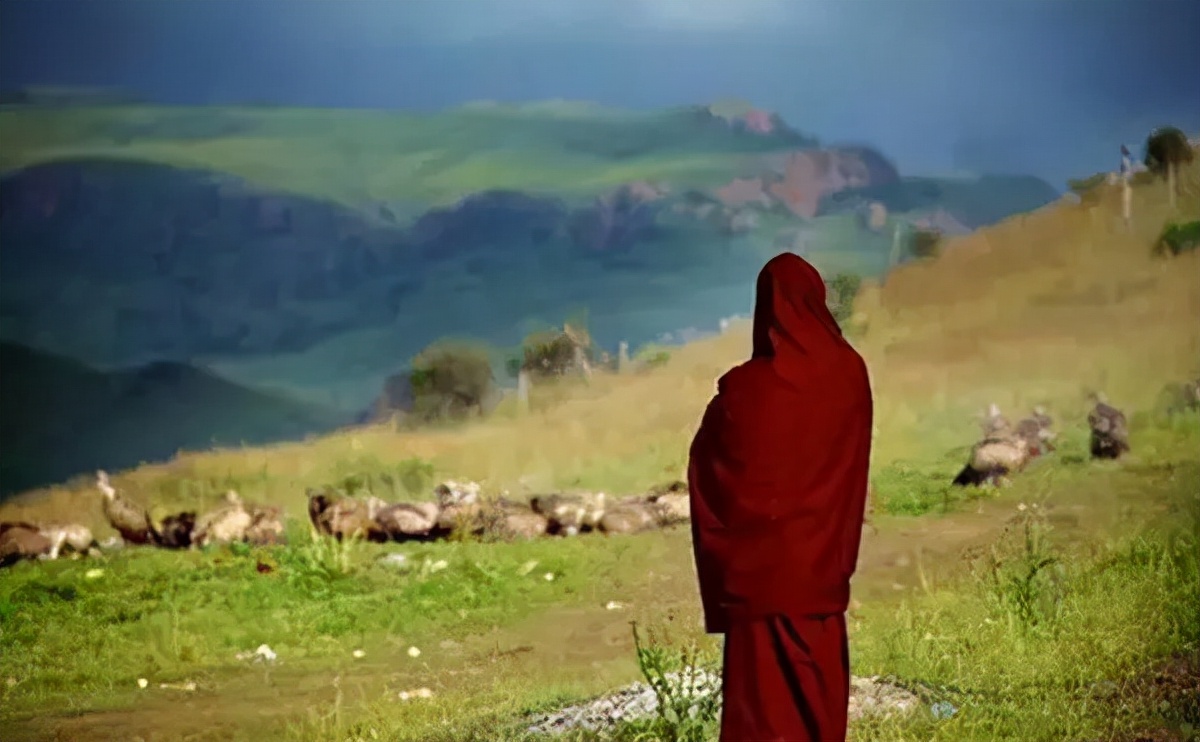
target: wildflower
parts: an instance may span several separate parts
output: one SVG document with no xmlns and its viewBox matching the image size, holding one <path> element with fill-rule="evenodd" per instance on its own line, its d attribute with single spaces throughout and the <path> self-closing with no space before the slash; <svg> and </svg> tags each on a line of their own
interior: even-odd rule
<svg viewBox="0 0 1200 742">
<path fill-rule="evenodd" d="M 547 582 L 552 581 L 556 578 L 555 577 L 554 573 L 550 572 L 546 572 L 543 577 Z"/>
<path fill-rule="evenodd" d="M 365 650 L 357 649 L 352 652 L 352 656 L 356 659 L 362 659 L 365 655 Z"/>
<path fill-rule="evenodd" d="M 414 646 L 410 646 L 406 653 L 412 658 L 416 658 L 420 656 L 421 652 L 418 648 Z"/>
<path fill-rule="evenodd" d="M 140 689 L 144 689 L 148 687 L 148 680 L 144 678 L 140 678 L 137 680 L 137 684 Z"/>
</svg>

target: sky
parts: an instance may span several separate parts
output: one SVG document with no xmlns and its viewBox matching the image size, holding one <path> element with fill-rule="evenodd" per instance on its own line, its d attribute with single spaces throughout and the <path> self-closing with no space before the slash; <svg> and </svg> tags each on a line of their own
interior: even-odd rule
<svg viewBox="0 0 1200 742">
<path fill-rule="evenodd" d="M 158 101 L 191 104 L 262 102 L 293 105 L 432 110 L 472 100 L 584 99 L 615 106 L 647 109 L 737 97 L 780 113 L 789 123 L 830 143 L 873 143 L 912 174 L 943 172 L 956 168 L 1037 174 L 1061 186 L 1065 178 L 1111 168 L 1121 142 L 1139 144 L 1152 127 L 1168 123 L 1200 131 L 1200 0 L 0 0 L 0 88 L 36 84 L 117 86 Z"/>
</svg>

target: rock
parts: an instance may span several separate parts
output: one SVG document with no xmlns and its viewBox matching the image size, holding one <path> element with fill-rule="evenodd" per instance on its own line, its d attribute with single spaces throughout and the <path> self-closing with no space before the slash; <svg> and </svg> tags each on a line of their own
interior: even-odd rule
<svg viewBox="0 0 1200 742">
<path fill-rule="evenodd" d="M 587 703 L 568 707 L 555 712 L 535 716 L 527 730 L 531 734 L 556 735 L 578 730 L 596 733 L 621 724 L 649 718 L 657 713 L 658 702 L 654 689 L 643 683 L 635 683 Z M 874 677 L 856 678 L 851 679 L 851 697 L 849 703 L 849 720 L 856 721 L 868 716 L 879 717 L 910 713 L 920 705 L 918 697 L 909 691 Z M 679 674 L 668 674 L 665 679 L 669 685 L 681 690 L 686 687 L 696 688 L 697 692 L 692 696 L 698 703 L 720 693 L 720 677 L 699 669 L 697 677 L 681 678 Z M 936 708 L 940 719 L 952 716 L 958 710 L 943 701 Z M 720 698 L 715 700 L 719 714 Z"/>
<path fill-rule="evenodd" d="M 874 149 L 857 147 L 817 150 L 803 150 L 768 159 L 769 165 L 774 172 L 768 190 L 772 197 L 785 205 L 793 214 L 807 219 L 818 215 L 821 200 L 824 196 L 849 189 L 888 185 L 899 181 L 899 174 L 895 167 Z"/>
<path fill-rule="evenodd" d="M 714 195 L 723 205 L 732 208 L 736 208 L 748 205 L 757 205 L 765 208 L 771 206 L 773 202 L 761 178 L 739 178 L 732 181 L 728 184 L 717 189 Z"/>
</svg>

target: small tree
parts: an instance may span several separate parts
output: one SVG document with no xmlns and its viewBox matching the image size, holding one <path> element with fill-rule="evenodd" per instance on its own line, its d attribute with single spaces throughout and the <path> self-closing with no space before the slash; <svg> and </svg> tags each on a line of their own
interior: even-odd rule
<svg viewBox="0 0 1200 742">
<path fill-rule="evenodd" d="M 840 273 L 827 283 L 827 303 L 835 319 L 840 325 L 850 318 L 853 307 L 853 301 L 858 292 L 861 282 L 861 277 L 856 274 L 848 273 Z"/>
<path fill-rule="evenodd" d="M 909 251 L 912 256 L 919 259 L 935 257 L 939 254 L 942 240 L 942 235 L 939 229 L 924 227 L 913 227 L 909 237 Z"/>
<path fill-rule="evenodd" d="M 522 344 L 521 357 L 509 362 L 509 374 L 515 376 L 521 370 L 527 371 L 533 378 L 543 378 L 562 377 L 574 372 L 584 370 L 579 367 L 581 359 L 585 365 L 590 362 L 593 348 L 590 337 L 585 331 L 565 325 L 563 330 L 553 330 L 534 333 L 528 336 Z"/>
<path fill-rule="evenodd" d="M 485 401 L 494 389 L 494 380 L 488 354 L 483 347 L 465 342 L 443 342 L 431 344 L 413 359 L 410 380 L 412 391 L 413 417 L 424 422 L 443 420 L 460 420 L 470 416 L 482 414 Z"/>
<path fill-rule="evenodd" d="M 1152 132 L 1145 143 L 1144 163 L 1151 172 L 1168 179 L 1171 207 L 1175 206 L 1178 171 L 1181 166 L 1191 163 L 1194 158 L 1194 154 L 1185 134 L 1176 127 L 1162 127 Z"/>
</svg>

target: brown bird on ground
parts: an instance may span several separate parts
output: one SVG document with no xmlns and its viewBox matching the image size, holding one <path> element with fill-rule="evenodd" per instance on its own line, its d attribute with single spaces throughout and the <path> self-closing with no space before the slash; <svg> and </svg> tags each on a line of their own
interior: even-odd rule
<svg viewBox="0 0 1200 742">
<path fill-rule="evenodd" d="M 599 530 L 606 534 L 632 534 L 652 529 L 659 524 L 659 518 L 653 503 L 643 498 L 635 497 L 621 501 L 606 510 L 599 523 Z"/>
<path fill-rule="evenodd" d="M 192 536 L 192 545 L 202 547 L 216 543 L 226 544 L 245 541 L 247 532 L 253 520 L 243 501 L 236 491 L 230 490 L 224 496 L 225 505 L 200 517 L 197 521 Z"/>
<path fill-rule="evenodd" d="M 553 535 L 571 536 L 596 528 L 604 514 L 606 495 L 602 493 L 589 494 L 583 495 L 572 495 L 556 494 L 536 496 L 530 500 L 530 506 L 534 512 L 546 518 L 549 523 L 549 532 Z"/>
<path fill-rule="evenodd" d="M 308 509 L 311 522 L 318 533 L 332 536 L 339 541 L 348 538 L 359 537 L 374 541 L 387 541 L 387 535 L 374 523 L 368 504 L 353 498 L 331 495 L 325 490 L 308 489 Z"/>
<path fill-rule="evenodd" d="M 150 517 L 146 509 L 138 506 L 121 496 L 110 483 L 107 473 L 102 470 L 97 472 L 97 486 L 103 496 L 102 506 L 107 521 L 120 535 L 123 540 L 130 544 L 142 545 L 153 543 L 158 539 Z"/>
<path fill-rule="evenodd" d="M 1018 421 L 1014 433 L 1026 441 L 1026 445 L 1030 458 L 1034 458 L 1055 450 L 1053 443 L 1056 435 L 1051 429 L 1053 422 L 1040 405 L 1033 408 L 1031 416 Z"/>
<path fill-rule="evenodd" d="M 551 522 L 547 517 L 535 511 L 532 507 L 501 500 L 494 507 L 495 513 L 494 520 L 497 535 L 507 539 L 533 539 L 547 534 L 551 527 Z"/>
<path fill-rule="evenodd" d="M 48 524 L 38 526 L 39 532 L 51 542 L 52 546 L 46 557 L 52 560 L 57 559 L 64 547 L 75 554 L 84 554 L 97 545 L 91 530 L 85 526 L 78 524 Z"/>
<path fill-rule="evenodd" d="M 1089 399 L 1096 404 L 1087 417 L 1091 433 L 1090 438 L 1090 453 L 1093 458 L 1102 459 L 1116 459 L 1130 451 L 1129 436 L 1126 418 L 1123 412 L 1108 403 L 1105 395 L 1101 392 L 1089 393 Z"/>
<path fill-rule="evenodd" d="M 197 519 L 197 513 L 193 511 L 184 511 L 166 516 L 157 528 L 158 537 L 155 543 L 161 547 L 171 549 L 184 549 L 190 547 Z"/>
<path fill-rule="evenodd" d="M 682 492 L 676 491 L 670 491 L 660 494 L 650 495 L 649 500 L 651 511 L 660 527 L 667 527 L 690 521 L 691 517 L 690 510 L 690 497 L 686 490 Z"/>
<path fill-rule="evenodd" d="M 1 522 L 0 527 L 0 567 L 5 567 L 23 559 L 33 559 L 50 552 L 54 545 L 36 526 L 23 522 Z"/>
<path fill-rule="evenodd" d="M 951 483 L 958 486 L 990 484 L 998 484 L 1006 480 L 1009 475 L 1023 470 L 1029 459 L 1028 445 L 1025 439 L 1016 435 L 1008 435 L 988 438 L 972 446 L 969 461 Z"/>
<path fill-rule="evenodd" d="M 251 518 L 251 522 L 245 533 L 245 538 L 248 543 L 261 546 L 268 545 L 278 545 L 286 542 L 286 537 L 281 507 L 273 506 L 251 506 L 249 510 Z"/>
<path fill-rule="evenodd" d="M 386 505 L 373 514 L 373 519 L 380 530 L 396 541 L 425 539 L 437 528 L 441 509 L 435 502 L 421 502 L 419 503 L 398 503 Z"/>
</svg>

